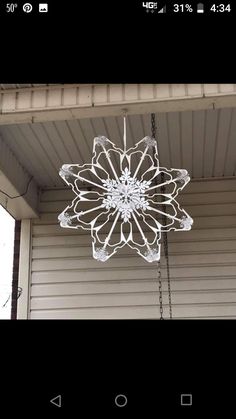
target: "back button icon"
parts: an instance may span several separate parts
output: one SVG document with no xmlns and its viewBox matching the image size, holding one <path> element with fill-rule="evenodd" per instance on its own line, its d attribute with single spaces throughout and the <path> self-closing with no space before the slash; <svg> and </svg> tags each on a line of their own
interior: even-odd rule
<svg viewBox="0 0 236 419">
<path fill-rule="evenodd" d="M 60 408 L 62 405 L 62 399 L 61 395 L 59 395 L 50 400 L 50 404 L 51 403 Z"/>
</svg>

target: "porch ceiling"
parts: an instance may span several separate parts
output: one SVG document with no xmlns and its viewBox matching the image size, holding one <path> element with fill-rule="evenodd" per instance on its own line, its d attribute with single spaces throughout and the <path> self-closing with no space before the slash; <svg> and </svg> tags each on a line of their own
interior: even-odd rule
<svg viewBox="0 0 236 419">
<path fill-rule="evenodd" d="M 98 135 L 104 135 L 118 145 L 122 147 L 123 123 L 122 117 L 112 117 L 77 119 L 64 121 L 46 122 L 30 124 L 4 125 L 0 126 L 0 135 L 4 141 L 10 148 L 20 163 L 35 180 L 39 187 L 45 188 L 65 186 L 58 174 L 59 169 L 63 163 L 87 163 L 91 161 L 93 138 Z M 167 167 L 186 168 L 189 172 L 192 178 L 227 177 L 235 176 L 236 172 L 236 108 L 226 108 L 226 109 L 173 112 L 156 114 L 158 140 L 160 164 Z M 147 135 L 151 135 L 150 114 L 144 115 L 129 115 L 127 123 L 127 137 L 128 147 Z"/>
</svg>

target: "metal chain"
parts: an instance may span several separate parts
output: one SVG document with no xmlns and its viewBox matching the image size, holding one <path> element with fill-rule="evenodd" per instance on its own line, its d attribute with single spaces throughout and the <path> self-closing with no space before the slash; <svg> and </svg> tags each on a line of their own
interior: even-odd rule
<svg viewBox="0 0 236 419">
<path fill-rule="evenodd" d="M 152 139 L 153 137 L 156 141 L 156 126 L 155 115 L 153 112 L 151 115 L 151 125 Z"/>
<path fill-rule="evenodd" d="M 163 238 L 163 242 L 164 252 L 166 260 L 167 277 L 168 289 L 169 312 L 170 319 L 172 319 L 172 309 L 171 292 L 170 277 L 169 260 L 168 241 L 167 232 L 162 232 Z M 165 194 L 165 185 L 161 186 L 161 190 L 162 196 Z M 166 217 L 164 214 L 162 218 L 163 220 L 163 225 L 166 225 Z M 162 171 L 161 176 L 161 183 L 164 183 L 164 174 Z M 163 211 L 166 215 L 166 205 L 163 204 Z"/>
<path fill-rule="evenodd" d="M 168 287 L 169 314 L 170 318 L 171 320 L 172 318 L 172 308 L 171 293 L 170 276 L 169 261 L 168 242 L 167 233 L 163 231 L 163 240 L 164 252 L 166 260 L 167 277 Z M 158 264 L 158 272 L 159 290 L 160 312 L 160 319 L 163 319 L 163 308 L 162 289 L 161 270 L 160 265 L 160 261 Z M 156 131 L 155 114 L 153 113 L 152 112 L 151 117 L 152 137 L 156 140 Z M 164 200 L 163 194 L 164 195 L 165 193 L 165 186 L 163 185 L 161 186 L 162 200 Z M 162 171 L 161 176 L 161 183 L 164 183 L 164 174 Z M 163 215 L 163 225 L 166 225 L 166 217 L 167 216 Z M 166 207 L 167 206 L 163 205 L 163 212 L 166 213 Z"/>
<path fill-rule="evenodd" d="M 160 316 L 160 320 L 162 320 L 164 319 L 163 314 L 163 306 L 162 289 L 162 284 L 161 275 L 161 271 L 160 260 L 157 264 L 158 278 L 159 294 L 159 304 Z"/>
<path fill-rule="evenodd" d="M 161 269 L 160 260 L 157 264 L 158 279 L 159 295 L 159 304 L 160 316 L 160 320 L 162 320 L 164 319 L 163 314 L 163 303 L 162 288 Z M 152 138 L 156 139 L 156 127 L 155 118 L 155 114 L 152 113 L 151 116 L 151 124 Z"/>
</svg>

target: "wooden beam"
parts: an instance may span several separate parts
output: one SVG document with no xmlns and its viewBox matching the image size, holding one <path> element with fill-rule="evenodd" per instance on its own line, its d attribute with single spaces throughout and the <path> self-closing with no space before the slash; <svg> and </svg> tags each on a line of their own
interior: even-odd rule
<svg viewBox="0 0 236 419">
<path fill-rule="evenodd" d="M 215 109 L 236 106 L 236 86 L 233 84 L 177 84 L 144 84 L 139 85 L 135 84 L 111 85 L 79 85 L 62 85 L 9 90 L 0 90 L 0 124 L 34 123 L 38 122 L 64 120 L 110 116 L 119 116 L 123 114 L 123 110 L 126 108 L 129 114 L 141 114 L 157 112 L 192 111 L 202 109 Z"/>
<path fill-rule="evenodd" d="M 17 307 L 17 319 L 27 319 L 29 316 L 29 305 L 30 301 L 29 297 L 30 279 L 31 271 L 30 273 L 31 253 L 31 220 L 23 220 L 21 223 L 20 247 L 19 264 L 19 274 L 18 287 L 22 288 L 22 293 L 18 300 Z"/>
<path fill-rule="evenodd" d="M 26 171 L 18 161 L 17 159 L 10 149 L 0 136 L 0 203 L 15 219 L 30 218 L 34 218 L 38 217 L 38 213 L 37 209 L 38 205 L 38 189 L 34 180 Z"/>
</svg>

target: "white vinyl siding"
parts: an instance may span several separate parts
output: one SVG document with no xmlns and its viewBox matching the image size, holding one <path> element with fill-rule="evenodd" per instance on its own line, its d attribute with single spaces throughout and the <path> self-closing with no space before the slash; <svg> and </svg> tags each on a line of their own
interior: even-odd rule
<svg viewBox="0 0 236 419">
<path fill-rule="evenodd" d="M 32 221 L 32 249 L 30 299 L 30 319 L 64 318 L 69 319 L 100 318 L 143 318 L 159 318 L 157 271 L 155 263 L 148 263 L 136 254 L 128 247 L 121 249 L 119 253 L 104 263 L 92 259 L 91 240 L 89 233 L 82 230 L 62 229 L 57 222 L 57 215 L 69 204 L 72 194 L 68 189 L 42 191 L 40 209 L 41 217 Z M 236 318 L 236 179 L 192 181 L 178 199 L 181 204 L 194 220 L 193 230 L 184 232 L 172 232 L 168 234 L 173 313 L 173 318 Z M 163 255 L 161 259 L 164 295 L 164 316 L 168 318 L 168 301 L 165 260 Z"/>
</svg>

